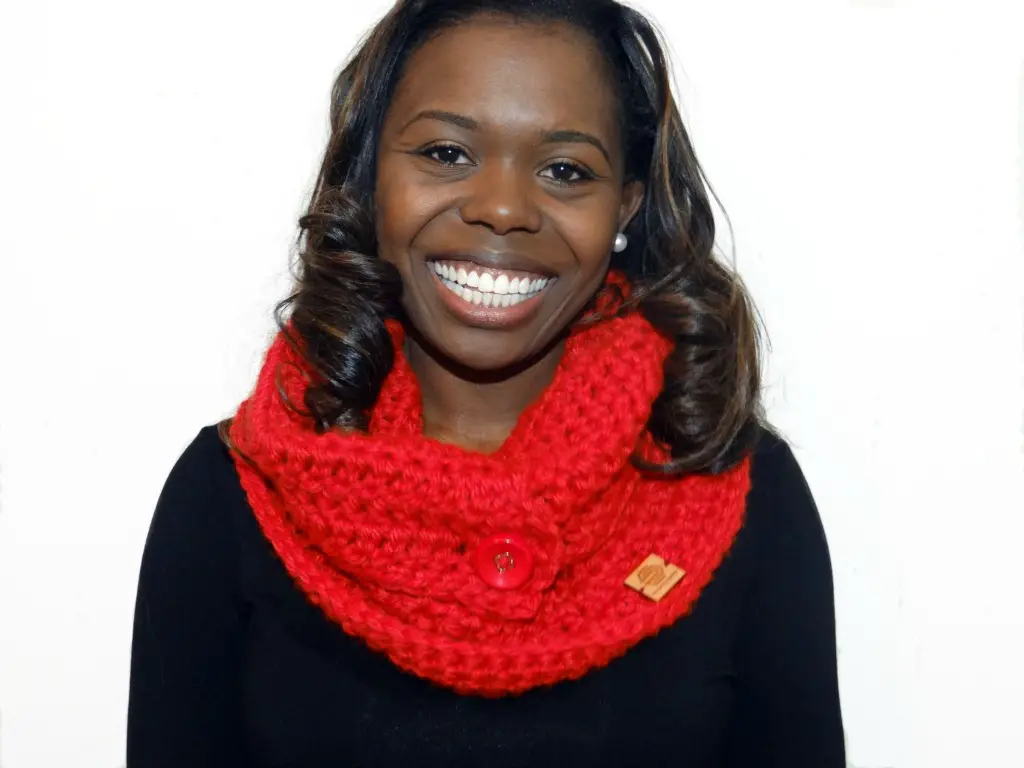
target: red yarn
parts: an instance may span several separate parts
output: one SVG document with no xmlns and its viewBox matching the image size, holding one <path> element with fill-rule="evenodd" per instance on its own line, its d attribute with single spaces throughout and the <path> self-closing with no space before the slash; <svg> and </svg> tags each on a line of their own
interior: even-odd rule
<svg viewBox="0 0 1024 768">
<path fill-rule="evenodd" d="M 749 459 L 724 475 L 669 479 L 641 476 L 628 461 L 635 448 L 663 457 L 644 432 L 651 406 L 662 385 L 663 362 L 671 347 L 638 313 L 601 322 L 571 335 L 553 382 L 523 415 L 500 450 L 487 456 L 423 437 L 419 385 L 401 352 L 402 333 L 395 325 L 396 361 L 372 413 L 369 434 L 335 430 L 317 436 L 311 421 L 284 407 L 277 380 L 294 403 L 302 403 L 304 363 L 279 336 L 271 346 L 252 395 L 240 408 L 230 430 L 233 443 L 250 461 L 234 456 L 239 476 L 262 530 L 301 589 L 332 620 L 407 671 L 467 694 L 502 695 L 577 677 L 608 662 L 687 613 L 727 551 L 740 527 L 749 483 Z M 474 546 L 494 533 L 517 533 L 534 554 L 532 577 L 519 589 L 499 590 L 487 585 L 474 568 Z M 657 603 L 623 585 L 625 579 L 651 552 L 686 570 L 686 578 Z"/>
</svg>

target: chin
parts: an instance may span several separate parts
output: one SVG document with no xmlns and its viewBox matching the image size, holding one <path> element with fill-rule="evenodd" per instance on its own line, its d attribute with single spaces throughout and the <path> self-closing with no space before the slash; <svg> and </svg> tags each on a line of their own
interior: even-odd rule
<svg viewBox="0 0 1024 768">
<path fill-rule="evenodd" d="M 431 344 L 448 363 L 449 367 L 460 369 L 468 374 L 473 373 L 484 379 L 490 376 L 498 378 L 529 366 L 539 358 L 550 348 L 550 344 L 536 343 L 533 338 L 524 338 L 520 334 L 472 328 L 448 328 L 439 329 L 438 341 Z"/>
</svg>

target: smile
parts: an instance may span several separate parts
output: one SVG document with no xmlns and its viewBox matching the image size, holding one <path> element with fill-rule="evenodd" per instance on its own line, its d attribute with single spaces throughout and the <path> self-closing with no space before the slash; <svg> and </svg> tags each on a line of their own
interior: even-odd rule
<svg viewBox="0 0 1024 768">
<path fill-rule="evenodd" d="M 486 307 L 503 308 L 512 307 L 538 296 L 555 278 L 523 272 L 483 268 L 471 262 L 436 261 L 429 264 L 444 287 L 467 304 Z"/>
</svg>

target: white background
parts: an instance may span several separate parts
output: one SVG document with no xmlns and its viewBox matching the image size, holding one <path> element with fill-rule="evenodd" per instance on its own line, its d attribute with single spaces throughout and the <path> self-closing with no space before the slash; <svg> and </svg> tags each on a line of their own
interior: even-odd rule
<svg viewBox="0 0 1024 768">
<path fill-rule="evenodd" d="M 851 765 L 867 768 L 1021 767 L 1024 690 L 1021 547 L 1024 485 L 1024 7 L 1018 2 L 750 2 L 647 0 L 674 48 L 684 111 L 702 160 L 734 223 L 737 261 L 762 310 L 773 343 L 766 391 L 772 417 L 791 440 L 820 504 L 835 568 L 841 683 Z M 330 83 L 347 52 L 386 4 L 380 0 L 321 0 L 290 3 L 53 1 L 4 5 L 0 15 L 0 744 L 3 768 L 112 767 L 122 763 L 133 603 L 139 559 L 154 503 L 171 464 L 200 427 L 226 415 L 249 390 L 271 327 L 270 306 L 287 291 L 287 257 L 323 144 Z"/>
</svg>

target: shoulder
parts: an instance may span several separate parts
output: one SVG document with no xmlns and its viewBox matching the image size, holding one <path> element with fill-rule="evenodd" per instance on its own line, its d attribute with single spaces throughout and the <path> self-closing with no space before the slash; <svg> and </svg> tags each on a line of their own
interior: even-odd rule
<svg viewBox="0 0 1024 768">
<path fill-rule="evenodd" d="M 213 503 L 223 499 L 224 493 L 238 482 L 233 463 L 226 446 L 220 438 L 216 425 L 210 425 L 202 428 L 188 444 L 171 469 L 161 494 L 161 503 L 179 500 L 193 504 L 206 501 Z"/>
<path fill-rule="evenodd" d="M 806 481 L 795 456 L 788 443 L 770 427 L 762 426 L 751 459 L 751 477 L 752 493 L 765 499 L 807 492 Z"/>
<path fill-rule="evenodd" d="M 172 468 L 169 480 L 176 480 L 190 484 L 197 483 L 205 487 L 224 479 L 225 472 L 231 469 L 232 463 L 226 446 L 220 438 L 216 425 L 209 425 L 201 428 L 184 450 Z"/>
<path fill-rule="evenodd" d="M 745 526 L 750 536 L 764 546 L 786 549 L 796 546 L 825 550 L 825 538 L 820 516 L 810 488 L 796 457 L 787 442 L 770 428 L 763 427 L 753 453 L 751 463 L 751 487 L 748 495 Z"/>
<path fill-rule="evenodd" d="M 209 544 L 228 540 L 233 537 L 237 510 L 244 507 L 244 498 L 230 454 L 219 436 L 215 425 L 201 428 L 181 454 L 171 469 L 160 493 L 150 530 L 149 543 L 157 536 L 166 544 L 191 551 Z"/>
</svg>

